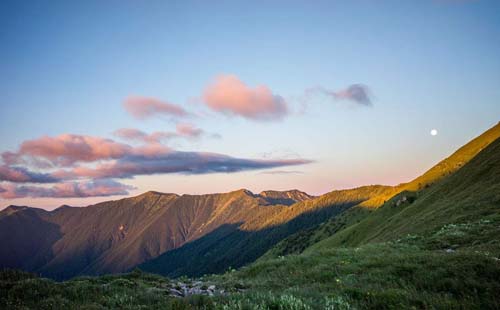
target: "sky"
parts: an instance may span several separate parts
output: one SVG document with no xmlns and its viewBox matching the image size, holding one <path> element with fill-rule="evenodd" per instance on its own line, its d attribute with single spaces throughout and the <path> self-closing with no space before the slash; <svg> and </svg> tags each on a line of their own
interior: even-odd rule
<svg viewBox="0 0 500 310">
<path fill-rule="evenodd" d="M 78 206 L 135 195 L 150 190 L 188 194 L 224 192 L 245 188 L 252 191 L 298 189 L 317 195 L 333 190 L 372 184 L 393 185 L 408 181 L 421 174 L 462 145 L 500 121 L 500 2 L 484 0 L 354 1 L 1 1 L 0 10 L 0 208 L 13 204 L 53 209 L 63 204 Z"/>
</svg>

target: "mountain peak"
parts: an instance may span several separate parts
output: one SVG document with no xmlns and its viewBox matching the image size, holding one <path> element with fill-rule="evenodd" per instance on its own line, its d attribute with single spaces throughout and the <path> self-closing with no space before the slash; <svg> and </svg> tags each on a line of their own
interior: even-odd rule
<svg viewBox="0 0 500 310">
<path fill-rule="evenodd" d="M 299 202 L 311 199 L 315 197 L 296 189 L 283 191 L 269 190 L 263 191 L 258 194 L 272 204 L 279 204 L 290 205 Z"/>
<path fill-rule="evenodd" d="M 163 196 L 179 196 L 178 194 L 172 193 L 166 193 L 162 192 L 154 191 L 151 190 L 143 193 L 137 196 L 134 197 L 137 198 L 145 198 Z"/>
<path fill-rule="evenodd" d="M 22 210 L 31 209 L 30 207 L 26 206 L 9 205 L 9 206 L 2 210 L 0 210 L 0 215 L 10 215 Z"/>
</svg>

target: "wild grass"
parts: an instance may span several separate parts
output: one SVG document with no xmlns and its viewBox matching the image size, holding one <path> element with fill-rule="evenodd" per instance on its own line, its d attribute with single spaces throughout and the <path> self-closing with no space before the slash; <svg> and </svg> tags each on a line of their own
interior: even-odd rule
<svg viewBox="0 0 500 310">
<path fill-rule="evenodd" d="M 278 296 L 293 296 L 309 307 L 316 309 L 326 308 L 335 300 L 345 309 L 429 309 L 498 309 L 500 305 L 500 264 L 497 253 L 485 252 L 467 248 L 450 252 L 440 249 L 425 249 L 413 239 L 410 243 L 404 241 L 370 244 L 354 248 L 344 248 L 326 249 L 309 254 L 285 256 L 256 263 L 238 271 L 216 276 L 216 280 L 230 286 L 246 287 L 246 291 L 237 295 L 231 295 L 229 299 L 235 301 L 255 300 L 256 292 Z"/>
<path fill-rule="evenodd" d="M 447 224 L 425 234 L 410 234 L 392 241 L 366 244 L 356 247 L 321 248 L 315 251 L 266 259 L 237 270 L 231 269 L 221 275 L 206 276 L 200 279 L 205 283 L 213 283 L 225 289 L 228 294 L 213 297 L 197 296 L 182 299 L 168 296 L 168 290 L 177 282 L 163 277 L 137 271 L 127 274 L 96 277 L 82 277 L 64 282 L 55 282 L 29 273 L 7 270 L 0 273 L 0 309 L 284 309 L 499 309 L 500 305 L 500 251 L 498 240 L 500 229 L 500 217 L 491 216 L 477 221 Z"/>
</svg>

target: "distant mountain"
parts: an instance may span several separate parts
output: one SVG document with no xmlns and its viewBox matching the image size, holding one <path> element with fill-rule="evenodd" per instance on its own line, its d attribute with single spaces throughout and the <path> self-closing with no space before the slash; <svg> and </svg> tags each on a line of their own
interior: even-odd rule
<svg viewBox="0 0 500 310">
<path fill-rule="evenodd" d="M 269 190 L 267 191 L 262 191 L 259 195 L 265 199 L 272 204 L 276 204 L 291 205 L 297 202 L 300 202 L 316 198 L 304 192 L 298 190 L 280 191 L 275 191 Z"/>
<path fill-rule="evenodd" d="M 236 268 L 255 260 L 281 240 L 292 234 L 304 229 L 313 227 L 323 222 L 327 219 L 333 217 L 358 204 L 384 192 L 389 187 L 381 186 L 365 186 L 357 189 L 334 191 L 320 197 L 296 203 L 285 208 L 279 208 L 273 207 L 274 212 L 264 216 L 258 216 L 246 222 L 222 225 L 217 230 L 179 248 L 165 253 L 157 258 L 140 265 L 141 270 L 177 277 L 181 275 L 197 276 L 209 273 L 216 273 L 224 271 L 230 267 Z"/>
<path fill-rule="evenodd" d="M 232 267 L 238 267 L 254 261 L 271 249 L 267 255 L 278 255 L 302 251 L 311 245 L 338 235 L 333 243 L 377 238 L 369 233 L 390 225 L 382 218 L 372 223 L 366 218 L 380 207 L 392 203 L 398 203 L 399 199 L 416 199 L 412 193 L 424 191 L 455 173 L 500 137 L 500 123 L 472 141 L 412 182 L 392 187 L 376 185 L 347 190 L 333 191 L 316 198 L 298 190 L 284 191 L 266 191 L 256 194 L 244 189 L 222 194 L 192 195 L 182 195 L 150 192 L 134 197 L 105 202 L 83 208 L 64 206 L 50 212 L 35 208 L 11 206 L 0 212 L 0 267 L 18 268 L 37 272 L 56 279 L 64 279 L 80 275 L 89 275 L 124 272 L 138 266 L 145 270 L 172 276 L 191 275 L 220 272 Z M 349 235 L 345 230 L 359 224 L 364 225 L 364 230 Z M 348 235 L 348 240 L 339 238 Z M 403 225 L 410 225 L 410 219 Z M 381 235 L 387 230 L 380 230 Z"/>
<path fill-rule="evenodd" d="M 50 212 L 40 209 L 25 207 L 11 206 L 0 212 L 0 267 L 20 268 L 38 272 L 51 277 L 63 279 L 83 274 L 95 274 L 123 272 L 147 260 L 213 232 L 225 225 L 244 226 L 260 229 L 295 202 L 311 199 L 309 195 L 295 190 L 290 192 L 273 192 L 272 197 L 265 195 L 255 195 L 247 190 L 240 190 L 229 193 L 202 195 L 180 195 L 149 192 L 136 197 L 101 203 L 83 208 L 64 206 Z"/>
</svg>

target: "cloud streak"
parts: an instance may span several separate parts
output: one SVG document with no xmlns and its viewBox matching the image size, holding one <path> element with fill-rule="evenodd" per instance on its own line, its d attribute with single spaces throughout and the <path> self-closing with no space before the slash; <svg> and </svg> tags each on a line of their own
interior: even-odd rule
<svg viewBox="0 0 500 310">
<path fill-rule="evenodd" d="M 214 153 L 190 152 L 182 152 L 176 151 L 166 154 L 152 157 L 138 156 L 129 156 L 113 162 L 101 164 L 94 168 L 82 167 L 76 167 L 70 171 L 66 170 L 62 170 L 55 173 L 54 176 L 62 178 L 129 178 L 140 175 L 167 174 L 175 173 L 192 174 L 225 173 L 231 173 L 248 170 L 268 169 L 286 166 L 293 166 L 311 163 L 313 161 L 301 159 L 267 160 L 237 158 L 225 155 Z"/>
<path fill-rule="evenodd" d="M 195 139 L 199 138 L 205 134 L 204 130 L 201 129 L 191 124 L 185 123 L 178 123 L 176 126 L 176 131 L 157 131 L 149 134 L 140 130 L 131 128 L 124 128 L 116 130 L 113 134 L 118 137 L 123 139 L 141 142 L 146 143 L 160 143 L 167 140 L 175 138 L 182 138 Z"/>
<path fill-rule="evenodd" d="M 51 183 L 58 182 L 59 179 L 47 173 L 39 173 L 30 171 L 23 167 L 10 167 L 6 165 L 2 165 L 0 168 L 0 181 L 6 181 L 16 183 Z"/>
<path fill-rule="evenodd" d="M 214 111 L 226 114 L 239 116 L 247 119 L 263 121 L 278 120 L 284 118 L 288 113 L 288 107 L 286 102 L 281 96 L 273 94 L 271 90 L 265 85 L 259 85 L 254 88 L 249 87 L 234 75 L 221 75 L 216 78 L 214 82 L 205 89 L 203 96 L 203 101 L 208 107 Z"/>
<path fill-rule="evenodd" d="M 43 197 L 59 198 L 92 197 L 122 195 L 127 195 L 134 187 L 111 180 L 94 180 L 96 181 L 84 182 L 76 182 L 60 183 L 51 187 L 31 186 L 7 184 L 8 185 L 0 185 L 0 197 L 7 199 L 30 197 L 34 198 Z"/>
<path fill-rule="evenodd" d="M 372 104 L 370 93 L 368 87 L 362 84 L 353 84 L 344 89 L 334 92 L 329 93 L 331 96 L 338 100 L 348 100 L 354 102 L 358 104 L 367 106 L 371 106 Z"/>
<path fill-rule="evenodd" d="M 133 129 L 117 131 L 119 135 L 126 138 L 142 140 L 145 144 L 133 146 L 98 137 L 65 134 L 54 137 L 47 136 L 23 142 L 17 152 L 6 152 L 2 154 L 4 164 L 0 165 L 0 181 L 7 183 L 2 185 L 0 197 L 8 199 L 23 197 L 79 197 L 125 195 L 131 188 L 115 181 L 112 179 L 132 178 L 143 175 L 168 174 L 176 173 L 187 174 L 230 173 L 252 170 L 259 170 L 307 164 L 313 161 L 298 158 L 280 159 L 257 159 L 239 158 L 217 153 L 175 151 L 158 142 L 160 134 L 149 134 Z M 189 124 L 179 124 L 172 135 L 195 138 L 205 133 L 203 131 Z M 22 183 L 55 183 L 52 187 L 28 185 L 18 185 Z M 37 171 L 30 170 L 30 166 L 35 167 Z M 45 163 L 42 168 L 38 163 Z"/>
<path fill-rule="evenodd" d="M 181 118 L 186 117 L 190 115 L 185 109 L 178 105 L 167 102 L 161 101 L 157 99 L 149 97 L 135 96 L 131 96 L 126 99 L 123 104 L 124 108 L 136 119 L 146 119 L 151 117 L 160 115 L 172 117 L 177 118 Z"/>
<path fill-rule="evenodd" d="M 320 86 L 306 90 L 306 95 L 316 94 L 320 94 L 328 97 L 336 101 L 348 101 L 361 106 L 372 106 L 372 97 L 371 93 L 369 89 L 366 85 L 360 84 L 352 84 L 345 88 L 337 91 L 330 90 Z"/>
</svg>

